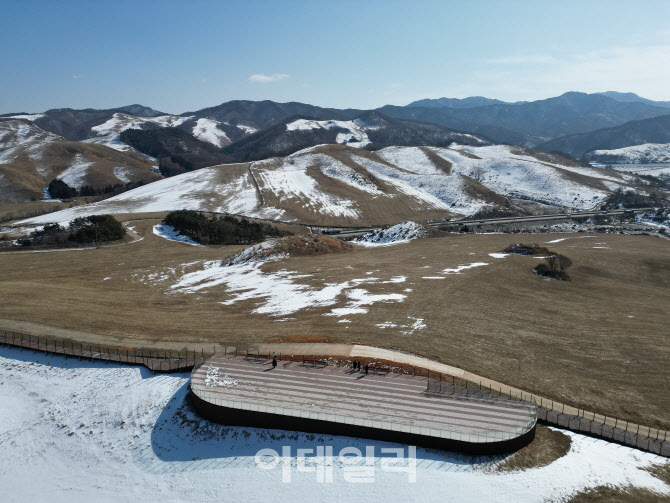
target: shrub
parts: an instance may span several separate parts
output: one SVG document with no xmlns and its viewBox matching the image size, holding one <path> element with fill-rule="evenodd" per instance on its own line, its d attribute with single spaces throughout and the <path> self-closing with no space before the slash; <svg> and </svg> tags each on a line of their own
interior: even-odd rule
<svg viewBox="0 0 670 503">
<path fill-rule="evenodd" d="M 540 264 L 534 268 L 534 272 L 539 275 L 567 281 L 571 279 L 570 278 L 566 271 L 572 264 L 572 260 L 561 254 L 553 254 L 545 259 L 546 262 Z"/>
<path fill-rule="evenodd" d="M 515 254 L 529 256 L 543 255 L 547 255 L 551 253 L 546 247 L 543 247 L 538 244 L 530 244 L 530 245 L 518 243 L 519 244 L 513 244 L 504 249 L 503 253 Z"/>
</svg>

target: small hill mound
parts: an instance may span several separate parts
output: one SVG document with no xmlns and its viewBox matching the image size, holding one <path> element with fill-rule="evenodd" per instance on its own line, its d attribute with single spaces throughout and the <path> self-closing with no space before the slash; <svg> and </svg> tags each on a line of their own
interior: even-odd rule
<svg viewBox="0 0 670 503">
<path fill-rule="evenodd" d="M 298 235 L 269 240 L 246 249 L 227 260 L 223 265 L 228 266 L 271 260 L 276 260 L 293 256 L 299 256 L 324 255 L 349 251 L 354 248 L 351 244 L 328 236 L 318 235 Z"/>
<path fill-rule="evenodd" d="M 404 223 L 398 224 L 388 228 L 377 230 L 367 233 L 354 241 L 365 246 L 370 246 L 394 244 L 405 242 L 416 239 L 430 236 L 430 232 L 423 225 L 410 221 Z"/>
</svg>

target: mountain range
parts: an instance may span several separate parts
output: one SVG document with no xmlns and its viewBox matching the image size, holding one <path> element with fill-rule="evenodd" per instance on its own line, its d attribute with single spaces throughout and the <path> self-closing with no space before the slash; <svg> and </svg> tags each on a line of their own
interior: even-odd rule
<svg viewBox="0 0 670 503">
<path fill-rule="evenodd" d="M 337 144 L 372 151 L 393 147 L 448 147 L 453 143 L 476 147 L 494 144 L 505 144 L 557 153 L 574 159 L 599 160 L 593 153 L 639 145 L 670 143 L 668 102 L 651 101 L 633 94 L 609 92 L 591 94 L 572 92 L 544 100 L 510 103 L 483 97 L 456 99 L 418 100 L 406 106 L 388 105 L 375 110 L 325 108 L 296 102 L 284 103 L 238 100 L 182 114 L 171 114 L 138 104 L 103 110 L 58 108 L 39 113 L 0 114 L 0 197 L 4 200 L 39 199 L 52 178 L 59 178 L 79 186 L 101 187 L 116 183 L 147 182 L 213 165 L 257 161 L 274 157 L 283 157 L 316 145 Z M 655 152 L 666 152 L 661 148 L 648 148 L 642 158 L 651 163 Z M 72 176 L 80 171 L 88 174 Z"/>
</svg>

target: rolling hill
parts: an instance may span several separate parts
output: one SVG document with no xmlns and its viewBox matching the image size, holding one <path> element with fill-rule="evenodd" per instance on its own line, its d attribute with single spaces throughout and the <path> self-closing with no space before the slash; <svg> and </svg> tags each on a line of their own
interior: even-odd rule
<svg viewBox="0 0 670 503">
<path fill-rule="evenodd" d="M 396 223 L 412 219 L 417 220 L 473 214 L 488 209 L 514 209 L 518 202 L 530 200 L 543 205 L 563 208 L 584 209 L 595 206 L 616 189 L 633 185 L 636 177 L 602 169 L 580 167 L 560 157 L 517 147 L 499 146 L 468 146 L 453 144 L 450 148 L 427 147 L 389 147 L 373 152 L 346 145 L 325 145 L 307 148 L 288 156 L 253 162 L 210 167 L 155 182 L 92 205 L 81 206 L 23 221 L 27 225 L 36 225 L 54 221 L 65 222 L 78 216 L 107 213 L 140 213 L 187 209 L 227 213 L 313 225 L 349 226 Z"/>
<path fill-rule="evenodd" d="M 59 178 L 72 187 L 77 188 L 87 185 L 97 188 L 113 185 L 139 181 L 150 182 L 163 178 L 154 171 L 156 165 L 145 156 L 131 151 L 119 151 L 103 145 L 69 141 L 64 138 L 41 129 L 33 123 L 20 120 L 9 120 L 0 122 L 0 202 L 34 200 L 45 198 L 45 190 L 51 180 Z"/>
</svg>

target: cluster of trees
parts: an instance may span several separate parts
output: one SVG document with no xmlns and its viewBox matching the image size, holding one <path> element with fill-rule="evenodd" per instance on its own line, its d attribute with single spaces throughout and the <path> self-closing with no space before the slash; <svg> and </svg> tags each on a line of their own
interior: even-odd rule
<svg viewBox="0 0 670 503">
<path fill-rule="evenodd" d="M 572 264 L 572 260 L 561 254 L 556 253 L 545 258 L 545 263 L 540 264 L 533 269 L 535 273 L 542 276 L 563 280 L 570 280 L 567 270 Z"/>
<path fill-rule="evenodd" d="M 56 178 L 49 183 L 48 188 L 49 194 L 52 198 L 59 199 L 68 199 L 79 196 L 97 196 L 104 195 L 110 197 L 138 187 L 144 184 L 144 181 L 130 182 L 123 184 L 111 184 L 101 187 L 95 187 L 88 185 L 83 186 L 78 189 L 70 186 L 61 179 Z"/>
<path fill-rule="evenodd" d="M 111 215 L 94 215 L 86 217 L 81 217 L 71 221 L 69 227 L 64 227 L 58 224 L 47 224 L 42 228 L 31 233 L 28 237 L 18 241 L 20 246 L 70 246 L 82 244 L 88 244 L 119 240 L 125 236 L 126 228 Z"/>
<path fill-rule="evenodd" d="M 650 195 L 640 194 L 633 191 L 625 191 L 618 189 L 608 196 L 601 209 L 637 208 L 654 207 L 659 207 L 668 206 L 668 201 L 662 194 L 653 193 Z"/>
<path fill-rule="evenodd" d="M 259 242 L 270 236 L 275 237 L 289 234 L 268 223 L 252 222 L 246 219 L 240 219 L 230 216 L 219 217 L 215 216 L 210 217 L 195 211 L 187 210 L 177 210 L 169 213 L 164 219 L 164 223 L 171 226 L 184 235 L 202 244 L 220 245 L 243 244 L 251 244 Z"/>
<path fill-rule="evenodd" d="M 223 163 L 225 158 L 220 149 L 209 143 L 199 140 L 189 133 L 181 129 L 172 127 L 164 128 L 138 129 L 130 129 L 123 131 L 120 135 L 120 140 L 138 151 L 158 159 L 160 172 L 165 176 L 172 176 L 204 167 Z"/>
</svg>

